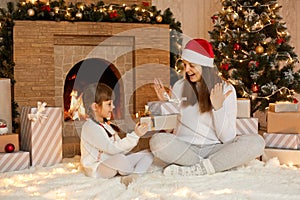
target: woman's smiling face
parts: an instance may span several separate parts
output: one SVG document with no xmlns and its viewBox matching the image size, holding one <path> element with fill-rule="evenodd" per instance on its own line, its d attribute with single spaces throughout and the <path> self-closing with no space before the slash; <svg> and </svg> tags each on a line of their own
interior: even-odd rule
<svg viewBox="0 0 300 200">
<path fill-rule="evenodd" d="M 183 61 L 185 68 L 186 76 L 188 76 L 189 80 L 192 82 L 197 82 L 201 80 L 202 73 L 202 69 L 200 65 L 196 65 L 184 60 Z"/>
</svg>

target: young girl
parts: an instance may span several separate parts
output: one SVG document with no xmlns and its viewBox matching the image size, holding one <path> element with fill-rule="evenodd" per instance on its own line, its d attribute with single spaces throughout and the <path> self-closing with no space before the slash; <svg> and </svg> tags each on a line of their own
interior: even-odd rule
<svg viewBox="0 0 300 200">
<path fill-rule="evenodd" d="M 214 56 L 211 44 L 205 40 L 201 39 L 195 39 L 188 42 L 182 53 L 182 57 L 185 68 L 185 78 L 176 82 L 172 91 L 174 99 L 175 97 L 180 104 L 181 115 L 175 134 L 161 133 L 154 135 L 150 141 L 150 149 L 154 155 L 169 164 L 164 170 L 164 175 L 197 175 L 210 174 L 227 170 L 246 163 L 259 156 L 263 153 L 265 143 L 262 137 L 257 134 L 236 136 L 236 122 L 237 102 L 235 88 L 229 83 L 224 81 L 219 77 L 216 69 L 213 63 Z M 160 81 L 155 81 L 155 87 L 158 97 L 162 97 L 165 92 L 164 88 Z M 178 100 L 186 99 L 186 101 L 179 101 Z"/>
<path fill-rule="evenodd" d="M 146 172 L 153 160 L 153 157 L 151 153 L 147 151 L 143 151 L 131 154 L 128 152 L 137 145 L 139 138 L 147 132 L 147 124 L 137 124 L 133 133 L 129 133 L 121 140 L 117 133 L 107 121 L 111 117 L 114 107 L 112 97 L 113 93 L 112 89 L 104 84 L 100 83 L 98 84 L 92 84 L 85 89 L 83 96 L 83 102 L 89 118 L 84 124 L 82 128 L 81 139 L 81 163 L 87 176 L 95 177 L 110 178 L 116 176 L 117 174 L 126 175 Z"/>
</svg>

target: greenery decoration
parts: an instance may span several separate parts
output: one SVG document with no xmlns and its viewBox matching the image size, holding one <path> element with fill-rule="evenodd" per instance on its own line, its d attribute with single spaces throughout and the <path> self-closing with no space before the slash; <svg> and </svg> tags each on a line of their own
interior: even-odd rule
<svg viewBox="0 0 300 200">
<path fill-rule="evenodd" d="M 214 25 L 213 30 L 209 32 L 214 49 L 215 55 L 215 63 L 224 77 L 235 85 L 237 91 L 238 97 L 246 97 L 251 99 L 252 114 L 258 110 L 265 110 L 269 105 L 269 103 L 273 103 L 277 101 L 288 101 L 292 102 L 297 100 L 293 96 L 294 92 L 300 92 L 300 71 L 295 71 L 296 64 L 300 61 L 289 43 L 291 37 L 284 22 L 278 12 L 281 7 L 276 0 L 221 0 L 223 9 L 211 17 Z"/>
</svg>

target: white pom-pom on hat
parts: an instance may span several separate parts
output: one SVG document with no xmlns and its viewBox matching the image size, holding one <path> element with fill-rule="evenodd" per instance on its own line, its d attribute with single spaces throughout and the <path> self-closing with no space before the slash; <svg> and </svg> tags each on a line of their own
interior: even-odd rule
<svg viewBox="0 0 300 200">
<path fill-rule="evenodd" d="M 183 59 L 191 63 L 197 64 L 203 66 L 214 67 L 213 62 L 214 64 L 214 54 L 212 46 L 209 42 L 203 39 L 193 39 L 188 42 L 182 52 L 182 59 Z"/>
</svg>

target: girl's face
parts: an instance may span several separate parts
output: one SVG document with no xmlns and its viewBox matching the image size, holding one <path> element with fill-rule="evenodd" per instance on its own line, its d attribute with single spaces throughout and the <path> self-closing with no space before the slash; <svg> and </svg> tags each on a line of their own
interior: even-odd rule
<svg viewBox="0 0 300 200">
<path fill-rule="evenodd" d="M 115 108 L 114 103 L 113 105 L 113 100 L 109 100 L 107 101 L 103 101 L 102 104 L 103 105 L 95 104 L 95 110 L 96 120 L 98 120 L 98 121 L 103 123 L 104 122 L 104 118 L 110 119 L 112 116 L 113 109 Z"/>
<path fill-rule="evenodd" d="M 197 67 L 193 64 L 187 61 L 183 60 L 183 61 L 185 68 L 186 76 L 188 76 L 189 80 L 192 82 L 197 82 L 201 80 L 202 70 L 201 66 L 197 66 Z"/>
</svg>

